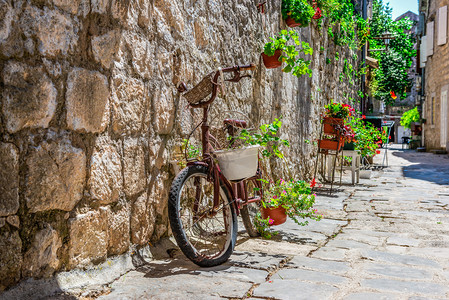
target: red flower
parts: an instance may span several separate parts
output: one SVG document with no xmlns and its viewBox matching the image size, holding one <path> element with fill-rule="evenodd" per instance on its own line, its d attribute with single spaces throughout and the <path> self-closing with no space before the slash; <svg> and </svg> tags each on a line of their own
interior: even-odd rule
<svg viewBox="0 0 449 300">
<path fill-rule="evenodd" d="M 391 139 L 391 136 L 389 136 L 389 139 Z"/>
<path fill-rule="evenodd" d="M 313 17 L 313 19 L 320 19 L 322 16 L 321 9 L 318 7 L 317 6 L 315 13 Z"/>
<path fill-rule="evenodd" d="M 380 154 L 380 150 L 376 150 L 376 154 Z"/>
<path fill-rule="evenodd" d="M 390 93 L 391 97 L 395 100 L 397 97 L 394 92 L 395 91 L 390 91 Z"/>
<path fill-rule="evenodd" d="M 366 115 L 362 115 L 362 119 L 366 119 Z"/>
<path fill-rule="evenodd" d="M 315 187 L 316 183 L 316 181 L 314 177 L 313 180 L 311 182 L 310 186 L 311 188 Z"/>
</svg>

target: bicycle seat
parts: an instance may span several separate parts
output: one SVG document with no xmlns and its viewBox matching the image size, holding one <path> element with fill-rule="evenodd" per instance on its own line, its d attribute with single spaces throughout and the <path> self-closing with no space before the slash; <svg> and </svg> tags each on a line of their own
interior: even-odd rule
<svg viewBox="0 0 449 300">
<path fill-rule="evenodd" d="M 224 125 L 229 125 L 238 128 L 246 128 L 247 126 L 247 122 L 243 120 L 230 119 L 226 119 L 223 121 Z"/>
</svg>

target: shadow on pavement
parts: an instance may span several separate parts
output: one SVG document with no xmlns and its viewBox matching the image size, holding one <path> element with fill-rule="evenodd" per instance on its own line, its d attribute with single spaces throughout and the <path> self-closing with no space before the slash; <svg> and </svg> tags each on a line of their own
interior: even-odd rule
<svg viewBox="0 0 449 300">
<path fill-rule="evenodd" d="M 414 164 L 403 167 L 403 171 L 404 177 L 417 179 L 432 182 L 441 185 L 449 185 L 449 155 L 439 155 L 428 153 L 415 152 L 414 150 L 397 150 L 391 154 L 406 160 Z"/>
<path fill-rule="evenodd" d="M 6 291 L 0 292 L 0 300 L 10 300 L 35 299 L 70 300 L 80 299 L 72 295 L 66 293 L 61 289 L 59 284 L 57 280 L 53 277 L 54 278 L 36 280 L 32 279 L 28 279 L 23 281 L 17 285 Z"/>
</svg>

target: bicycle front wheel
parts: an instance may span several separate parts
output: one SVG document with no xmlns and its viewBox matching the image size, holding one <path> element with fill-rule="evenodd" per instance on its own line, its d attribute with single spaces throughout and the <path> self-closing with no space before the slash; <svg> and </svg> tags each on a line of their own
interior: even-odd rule
<svg viewBox="0 0 449 300">
<path fill-rule="evenodd" d="M 219 205 L 214 210 L 214 185 L 212 180 L 208 180 L 207 169 L 205 166 L 189 166 L 179 173 L 173 182 L 170 190 L 168 206 L 169 217 L 171 228 L 178 245 L 187 258 L 196 264 L 202 267 L 210 267 L 222 264 L 229 258 L 233 251 L 235 245 L 237 233 L 237 217 L 228 192 L 226 188 L 220 187 Z"/>
</svg>

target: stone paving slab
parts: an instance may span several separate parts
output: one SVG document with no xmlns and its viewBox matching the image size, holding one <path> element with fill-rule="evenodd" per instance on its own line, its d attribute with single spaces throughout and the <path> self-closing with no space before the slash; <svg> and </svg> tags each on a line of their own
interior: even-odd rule
<svg viewBox="0 0 449 300">
<path fill-rule="evenodd" d="M 246 252 L 234 251 L 231 257 L 227 263 L 234 266 L 251 268 L 263 270 L 267 270 L 267 271 L 275 269 L 279 267 L 280 263 L 287 260 L 288 256 L 282 255 L 272 255 L 264 253 L 250 252 Z"/>
<path fill-rule="evenodd" d="M 299 300 L 303 299 L 307 300 L 314 299 L 330 299 L 334 293 L 338 291 L 337 288 L 329 285 L 312 283 L 307 283 L 294 280 L 273 279 L 260 285 L 261 286 L 256 287 L 253 293 L 253 297 L 262 297 L 266 299 L 270 297 L 277 299 L 288 300 Z"/>
<path fill-rule="evenodd" d="M 400 279 L 409 279 L 426 280 L 431 281 L 434 275 L 434 273 L 427 270 L 421 269 L 414 267 L 408 267 L 400 265 L 385 264 L 373 263 L 365 263 L 362 267 L 363 271 L 366 273 L 375 275 L 392 277 L 396 277 Z"/>
<path fill-rule="evenodd" d="M 368 250 L 362 250 L 362 258 L 368 259 L 376 261 L 380 261 L 394 263 L 398 264 L 415 265 L 422 266 L 439 268 L 441 266 L 433 260 L 423 258 L 415 256 L 397 254 L 378 251 Z"/>
<path fill-rule="evenodd" d="M 352 240 L 347 240 L 341 239 L 337 238 L 339 239 L 334 239 L 330 241 L 326 244 L 326 247 L 331 247 L 345 249 L 349 250 L 352 249 L 374 249 L 376 245 L 372 245 L 365 243 Z"/>
<path fill-rule="evenodd" d="M 429 282 L 406 281 L 402 281 L 390 279 L 379 278 L 377 279 L 368 279 L 362 280 L 360 284 L 362 288 L 368 287 L 380 291 L 393 291 L 403 293 L 407 293 L 411 294 L 416 293 L 430 295 L 444 295 L 449 292 L 449 288 L 445 285 Z"/>
<path fill-rule="evenodd" d="M 301 268 L 320 271 L 325 272 L 339 274 L 344 274 L 350 270 L 351 268 L 349 263 L 336 261 L 327 260 L 323 260 L 314 258 L 299 256 L 294 256 L 286 265 L 286 267 L 291 268 Z"/>
<path fill-rule="evenodd" d="M 386 300 L 399 299 L 403 299 L 403 297 L 399 297 L 401 296 L 397 294 L 383 293 L 363 292 L 357 292 L 359 293 L 354 293 L 347 295 L 342 298 L 344 300 Z"/>
<path fill-rule="evenodd" d="M 350 250 L 331 247 L 323 247 L 314 252 L 311 256 L 311 257 L 315 258 L 328 260 L 345 261 L 345 260 L 347 256 L 347 252 Z"/>
<path fill-rule="evenodd" d="M 282 269 L 272 275 L 271 280 L 275 279 L 290 280 L 296 280 L 310 282 L 320 283 L 324 283 L 337 286 L 344 283 L 349 279 L 342 276 L 333 275 L 322 272 L 300 269 Z"/>
<path fill-rule="evenodd" d="M 207 277 L 198 275 L 192 276 L 194 274 L 179 274 L 156 278 L 148 278 L 144 273 L 136 271 L 131 271 L 116 281 L 111 286 L 111 293 L 97 298 L 104 300 L 109 299 L 113 300 L 120 299 L 219 299 L 222 297 L 241 297 L 252 287 L 252 283 L 232 279 L 228 277 L 217 277 L 211 280 Z"/>
</svg>

